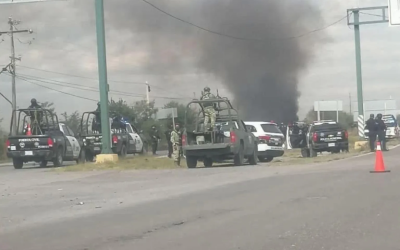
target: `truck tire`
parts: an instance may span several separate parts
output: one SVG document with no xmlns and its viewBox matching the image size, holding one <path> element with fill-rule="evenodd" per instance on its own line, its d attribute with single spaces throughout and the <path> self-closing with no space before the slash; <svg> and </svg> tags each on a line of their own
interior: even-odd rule
<svg viewBox="0 0 400 250">
<path fill-rule="evenodd" d="M 317 157 L 317 153 L 311 146 L 309 150 L 310 154 L 310 157 Z"/>
<path fill-rule="evenodd" d="M 190 168 L 196 168 L 197 164 L 197 158 L 193 156 L 187 156 L 186 159 L 187 167 Z"/>
<path fill-rule="evenodd" d="M 303 158 L 307 158 L 310 157 L 310 150 L 307 148 L 302 148 L 301 150 L 301 154 Z"/>
<path fill-rule="evenodd" d="M 89 151 L 85 151 L 85 156 L 86 162 L 93 162 L 94 161 L 94 157 L 92 153 Z"/>
<path fill-rule="evenodd" d="M 258 161 L 258 157 L 257 153 L 258 153 L 257 149 L 257 145 L 255 145 L 255 149 L 253 150 L 253 154 L 250 156 L 249 156 L 248 160 L 250 165 L 257 165 Z"/>
<path fill-rule="evenodd" d="M 40 163 L 40 167 L 43 168 L 47 167 L 48 161 L 46 160 L 42 160 Z"/>
<path fill-rule="evenodd" d="M 63 164 L 63 149 L 62 147 L 58 147 L 56 151 L 56 154 L 54 159 L 53 160 L 54 167 L 61 167 Z"/>
<path fill-rule="evenodd" d="M 14 158 L 13 159 L 13 165 L 15 169 L 22 169 L 23 167 L 24 162 L 20 159 Z"/>
<path fill-rule="evenodd" d="M 86 157 L 85 150 L 83 149 L 81 149 L 79 157 L 76 161 L 77 164 L 84 164 L 86 161 Z"/>
<path fill-rule="evenodd" d="M 121 158 L 125 158 L 127 154 L 127 150 L 125 144 L 123 144 L 121 148 L 121 152 L 120 150 L 119 155 Z"/>
<path fill-rule="evenodd" d="M 203 162 L 205 167 L 212 167 L 213 165 L 213 159 L 211 158 L 204 158 Z"/>
<path fill-rule="evenodd" d="M 260 162 L 271 162 L 272 161 L 274 157 L 270 156 L 263 157 L 261 156 L 258 158 Z"/>
<path fill-rule="evenodd" d="M 237 154 L 235 154 L 234 159 L 234 165 L 237 166 L 242 166 L 244 161 L 244 148 L 243 144 L 240 144 L 240 146 L 239 150 Z"/>
</svg>

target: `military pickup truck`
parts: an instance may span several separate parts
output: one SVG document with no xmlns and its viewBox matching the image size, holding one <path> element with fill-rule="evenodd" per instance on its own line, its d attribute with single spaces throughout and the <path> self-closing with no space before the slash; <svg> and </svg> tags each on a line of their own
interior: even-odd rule
<svg viewBox="0 0 400 250">
<path fill-rule="evenodd" d="M 141 154 L 146 152 L 143 142 L 136 129 L 130 123 L 126 121 L 119 115 L 115 113 L 110 113 L 110 117 L 111 139 L 111 146 L 113 153 L 117 154 L 122 158 L 126 157 L 127 154 L 134 154 L 136 153 Z M 102 149 L 102 143 L 101 124 L 95 118 L 100 116 L 98 111 L 94 111 L 92 112 L 86 112 L 82 114 L 80 127 L 80 131 L 78 138 L 81 142 L 83 146 L 86 161 L 92 162 L 97 155 L 101 153 Z"/>
<path fill-rule="evenodd" d="M 41 167 L 45 167 L 49 161 L 53 163 L 56 168 L 62 166 L 64 161 L 75 161 L 82 162 L 81 147 L 78 141 L 74 136 L 72 131 L 64 124 L 58 122 L 57 116 L 47 109 L 20 109 L 13 112 L 13 116 L 11 120 L 11 130 L 13 127 L 13 119 L 16 115 L 17 127 L 17 131 L 9 135 L 6 142 L 7 150 L 7 156 L 13 160 L 14 169 L 19 169 L 23 168 L 24 163 L 33 162 L 39 163 Z"/>
<path fill-rule="evenodd" d="M 200 109 L 195 124 L 188 124 L 185 116 L 184 129 L 182 135 L 182 147 L 188 168 L 196 168 L 198 161 L 203 161 L 205 167 L 211 167 L 213 163 L 228 160 L 233 160 L 235 166 L 239 166 L 243 165 L 246 158 L 251 165 L 256 165 L 258 160 L 257 151 L 258 142 L 256 137 L 247 129 L 244 123 L 238 116 L 237 112 L 232 106 L 229 100 L 226 98 L 217 97 L 216 99 L 201 100 L 193 100 L 187 105 L 187 109 L 192 108 L 195 106 Z M 216 117 L 216 123 L 214 127 L 211 131 L 204 128 L 204 113 L 203 104 L 207 102 L 214 103 L 217 112 Z"/>
<path fill-rule="evenodd" d="M 349 151 L 348 134 L 347 130 L 343 129 L 337 122 L 328 120 L 326 121 L 316 121 L 311 124 L 307 124 L 299 122 L 288 126 L 287 133 L 287 139 L 288 149 L 295 148 L 300 148 L 303 157 L 316 157 L 318 152 L 329 152 L 334 153 L 347 152 Z"/>
</svg>

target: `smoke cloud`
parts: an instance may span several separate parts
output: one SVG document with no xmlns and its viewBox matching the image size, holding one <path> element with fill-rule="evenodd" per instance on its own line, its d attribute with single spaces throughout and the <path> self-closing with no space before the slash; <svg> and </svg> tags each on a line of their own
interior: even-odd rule
<svg viewBox="0 0 400 250">
<path fill-rule="evenodd" d="M 146 66 L 149 71 L 163 73 L 182 71 L 195 66 L 199 71 L 213 74 L 218 79 L 232 92 L 244 119 L 257 120 L 271 119 L 284 122 L 297 119 L 299 88 L 299 79 L 312 58 L 315 47 L 321 42 L 316 38 L 292 38 L 306 33 L 315 28 L 316 24 L 321 24 L 321 17 L 317 9 L 307 0 L 255 0 L 245 1 L 241 0 L 197 1 L 151 1 L 158 7 L 172 14 L 211 30 L 245 39 L 234 39 L 201 30 L 167 16 L 141 1 L 120 0 L 114 4 L 108 4 L 107 19 L 113 27 L 130 32 L 135 36 L 135 42 L 152 53 Z"/>
<path fill-rule="evenodd" d="M 321 45 L 320 33 L 298 38 L 292 38 L 309 32 L 323 25 L 319 10 L 308 0 L 220 0 L 216 1 L 194 0 L 147 0 L 153 4 L 171 14 L 210 30 L 231 36 L 243 38 L 237 39 L 211 33 L 194 27 L 172 18 L 140 0 L 105 0 L 105 11 L 108 45 L 116 41 L 118 46 L 113 46 L 113 54 L 124 55 L 133 51 L 143 51 L 147 52 L 141 59 L 139 68 L 132 69 L 132 73 L 161 74 L 175 74 L 193 72 L 211 74 L 217 79 L 231 92 L 243 118 L 250 120 L 265 120 L 269 119 L 285 122 L 297 119 L 299 88 L 300 79 L 312 59 L 317 46 Z M 90 28 L 89 34 L 94 38 L 94 1 L 80 0 L 66 2 L 67 9 L 59 9 L 60 12 L 70 12 L 72 20 L 57 18 L 57 11 L 51 10 L 55 17 L 52 25 L 64 25 L 73 22 L 83 30 Z M 44 5 L 36 8 L 35 13 L 30 15 L 35 8 L 23 8 L 24 20 L 42 18 L 48 20 L 48 16 L 40 15 Z M 215 94 L 216 86 L 208 85 Z M 125 40 L 118 40 L 123 33 Z M 200 89 L 206 86 L 192 86 Z M 220 90 L 220 95 L 224 95 Z"/>
</svg>

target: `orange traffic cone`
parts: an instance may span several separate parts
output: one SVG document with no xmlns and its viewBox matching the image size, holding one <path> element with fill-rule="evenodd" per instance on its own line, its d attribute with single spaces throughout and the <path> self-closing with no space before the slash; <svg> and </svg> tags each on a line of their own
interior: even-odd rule
<svg viewBox="0 0 400 250">
<path fill-rule="evenodd" d="M 27 136 L 31 136 L 32 135 L 31 131 L 31 127 L 29 123 L 27 125 L 27 130 L 26 134 Z"/>
<path fill-rule="evenodd" d="M 370 171 L 370 173 L 386 173 L 391 171 L 389 170 L 385 170 L 384 162 L 382 153 L 381 148 L 380 142 L 379 141 L 377 142 L 376 155 L 375 169 L 374 171 Z"/>
</svg>

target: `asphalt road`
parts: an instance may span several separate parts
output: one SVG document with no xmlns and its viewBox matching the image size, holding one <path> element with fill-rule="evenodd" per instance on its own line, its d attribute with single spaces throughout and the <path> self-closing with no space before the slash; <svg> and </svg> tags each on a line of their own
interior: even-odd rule
<svg viewBox="0 0 400 250">
<path fill-rule="evenodd" d="M 270 167 L 266 165 L 185 170 L 114 172 L 66 173 L 58 174 L 41 170 L 26 170 L 0 173 L 0 249 L 48 250 L 156 250 L 160 249 L 177 250 L 228 250 L 236 249 L 283 250 L 288 249 L 317 250 L 399 250 L 400 217 L 399 213 L 400 199 L 398 157 L 400 149 L 395 149 L 384 153 L 386 167 L 393 172 L 384 174 L 371 174 L 374 164 L 374 155 L 306 166 Z"/>
</svg>

